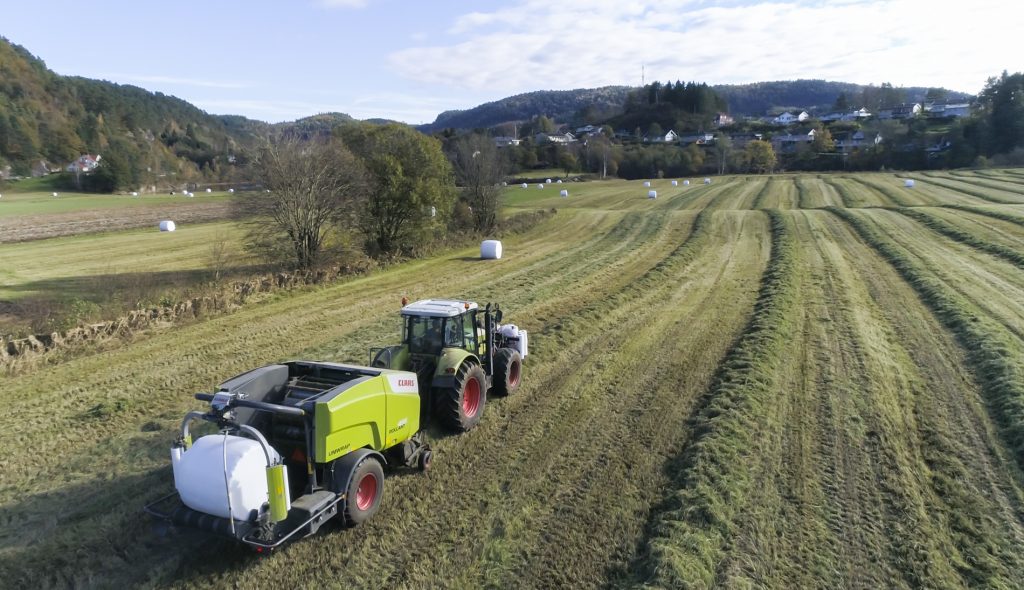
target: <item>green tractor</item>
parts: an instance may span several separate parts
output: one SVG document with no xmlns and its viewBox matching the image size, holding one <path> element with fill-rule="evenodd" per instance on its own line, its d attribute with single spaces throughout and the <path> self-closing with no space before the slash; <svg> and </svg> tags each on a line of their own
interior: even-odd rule
<svg viewBox="0 0 1024 590">
<path fill-rule="evenodd" d="M 489 388 L 508 393 L 518 388 L 527 335 L 514 326 L 499 326 L 501 311 L 463 301 L 426 301 L 403 307 L 403 344 L 376 351 L 371 367 L 316 361 L 293 361 L 256 368 L 223 382 L 215 394 L 197 393 L 196 399 L 209 403 L 209 409 L 187 413 L 170 451 L 175 491 L 145 506 L 147 513 L 176 525 L 199 529 L 233 538 L 262 551 L 269 551 L 290 540 L 315 533 L 326 522 L 338 516 L 351 526 L 366 521 L 378 510 L 383 495 L 384 467 L 429 469 L 433 455 L 423 433 L 432 413 L 454 430 L 468 430 L 479 422 Z M 197 423 L 215 431 L 193 439 Z"/>
<path fill-rule="evenodd" d="M 415 372 L 429 401 L 422 406 L 421 420 L 426 424 L 435 416 L 448 430 L 463 431 L 473 428 L 480 420 L 489 394 L 506 395 L 513 393 L 521 383 L 523 361 L 528 353 L 527 332 L 514 325 L 501 326 L 502 312 L 499 307 L 488 304 L 483 310 L 474 302 L 460 300 L 428 299 L 409 304 L 405 299 L 401 310 L 402 326 L 402 343 L 391 347 L 370 349 L 370 366 Z"/>
</svg>

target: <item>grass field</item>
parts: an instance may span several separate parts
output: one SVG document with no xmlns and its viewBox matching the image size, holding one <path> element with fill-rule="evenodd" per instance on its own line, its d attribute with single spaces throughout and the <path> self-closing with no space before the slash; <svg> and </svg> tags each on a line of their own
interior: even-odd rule
<svg viewBox="0 0 1024 590">
<path fill-rule="evenodd" d="M 468 248 L 319 289 L 280 295 L 233 313 L 143 337 L 121 347 L 38 368 L 0 381 L 0 474 L 0 578 L 15 587 L 462 587 L 1017 588 L 1024 573 L 1024 177 L 1000 171 L 916 174 L 912 190 L 893 174 L 730 176 L 673 187 L 669 180 L 652 180 L 653 200 L 638 180 L 508 188 L 508 204 L 515 209 L 558 207 L 559 213 L 528 232 L 505 239 L 505 258 L 483 262 Z M 140 508 L 172 488 L 167 450 L 185 411 L 200 407 L 190 396 L 250 367 L 283 359 L 310 358 L 365 363 L 369 347 L 398 339 L 397 303 L 403 297 L 456 296 L 502 303 L 507 319 L 531 331 L 531 352 L 522 389 L 513 397 L 491 399 L 480 427 L 460 437 L 431 433 L 436 459 L 429 474 L 389 476 L 384 504 L 375 519 L 354 530 L 335 527 L 262 558 L 238 546 L 193 532 L 157 533 Z M 137 256 L 152 255 L 152 269 L 187 271 L 209 226 L 172 236 L 128 232 L 0 246 L 0 258 L 18 255 L 0 297 L 15 297 L 40 285 L 102 274 L 112 251 L 135 252 L 115 267 L 129 273 Z"/>
</svg>

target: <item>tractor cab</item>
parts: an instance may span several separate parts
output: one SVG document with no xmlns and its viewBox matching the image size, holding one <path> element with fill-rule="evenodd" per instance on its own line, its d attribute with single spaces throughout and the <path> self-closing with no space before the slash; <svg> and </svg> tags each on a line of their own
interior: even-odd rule
<svg viewBox="0 0 1024 590">
<path fill-rule="evenodd" d="M 447 348 L 459 349 L 478 355 L 483 353 L 486 341 L 484 328 L 478 325 L 477 315 L 478 305 L 474 302 L 451 300 L 424 300 L 403 307 L 401 313 L 403 324 L 402 343 L 407 346 L 410 355 L 428 355 L 436 358 Z"/>
</svg>

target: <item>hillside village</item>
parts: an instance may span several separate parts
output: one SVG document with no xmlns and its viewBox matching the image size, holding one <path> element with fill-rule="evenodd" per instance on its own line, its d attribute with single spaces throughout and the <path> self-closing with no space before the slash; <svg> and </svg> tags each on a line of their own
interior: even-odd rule
<svg viewBox="0 0 1024 590">
<path fill-rule="evenodd" d="M 683 147 L 694 145 L 704 148 L 712 147 L 723 138 L 728 138 L 733 148 L 741 148 L 753 140 L 769 141 L 777 154 L 793 154 L 803 146 L 811 144 L 822 129 L 829 129 L 835 153 L 846 154 L 881 144 L 885 137 L 881 132 L 869 130 L 870 123 L 883 121 L 948 123 L 971 114 L 971 104 L 967 102 L 931 102 L 927 103 L 905 103 L 884 107 L 873 113 L 864 107 L 842 111 L 832 111 L 816 117 L 805 110 L 775 113 L 760 117 L 733 117 L 726 113 L 718 113 L 713 119 L 713 131 L 681 132 L 671 129 L 654 133 L 625 129 L 612 130 L 610 139 L 625 144 L 673 145 Z M 551 133 L 539 132 L 526 139 L 505 135 L 494 136 L 493 141 L 497 147 L 521 146 L 525 141 L 540 145 L 568 146 L 595 137 L 609 135 L 609 127 L 589 124 L 573 129 L 563 124 Z M 926 152 L 933 154 L 950 149 L 953 142 L 941 139 L 923 148 Z M 759 128 L 755 133 L 750 128 Z"/>
</svg>

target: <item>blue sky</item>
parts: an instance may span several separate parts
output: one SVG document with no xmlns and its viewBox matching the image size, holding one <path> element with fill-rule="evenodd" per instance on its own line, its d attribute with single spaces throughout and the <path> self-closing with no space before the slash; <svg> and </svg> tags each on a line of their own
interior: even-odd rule
<svg viewBox="0 0 1024 590">
<path fill-rule="evenodd" d="M 343 111 L 358 118 L 385 117 L 413 123 L 430 122 L 442 110 L 467 107 L 521 92 L 619 84 L 638 85 L 643 63 L 649 80 L 696 80 L 716 84 L 807 78 L 818 78 L 863 83 L 936 86 L 977 93 L 989 75 L 1022 69 L 1017 41 L 1024 26 L 1024 9 L 1015 2 L 980 0 L 963 3 L 918 0 L 758 1 L 706 2 L 697 0 L 493 0 L 476 2 L 376 0 L 209 1 L 181 0 L 171 3 L 115 0 L 87 3 L 58 0 L 45 3 L 11 2 L 1 10 L 0 34 L 44 59 L 55 72 L 127 83 L 178 96 L 212 113 L 242 115 L 273 122 L 329 111 Z"/>
</svg>

